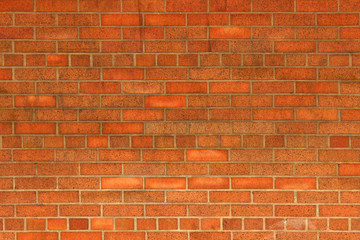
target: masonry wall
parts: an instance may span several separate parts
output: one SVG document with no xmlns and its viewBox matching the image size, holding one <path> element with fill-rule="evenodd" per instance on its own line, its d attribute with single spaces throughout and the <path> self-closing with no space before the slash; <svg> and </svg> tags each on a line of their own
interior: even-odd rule
<svg viewBox="0 0 360 240">
<path fill-rule="evenodd" d="M 360 240 L 360 68 L 360 53 L 359 0 L 86 0 L 1 0 L 0 8 L 0 240 L 7 240 L 216 240 L 286 240 L 290 239 L 321 240 Z"/>
</svg>

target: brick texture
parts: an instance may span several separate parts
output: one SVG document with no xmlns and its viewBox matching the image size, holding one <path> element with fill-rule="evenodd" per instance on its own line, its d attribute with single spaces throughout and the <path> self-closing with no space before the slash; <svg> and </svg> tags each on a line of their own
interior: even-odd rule
<svg viewBox="0 0 360 240">
<path fill-rule="evenodd" d="M 360 240 L 360 18 L 360 0 L 86 0 L 0 0 L 0 240 L 213 240 L 336 240 Z"/>
</svg>

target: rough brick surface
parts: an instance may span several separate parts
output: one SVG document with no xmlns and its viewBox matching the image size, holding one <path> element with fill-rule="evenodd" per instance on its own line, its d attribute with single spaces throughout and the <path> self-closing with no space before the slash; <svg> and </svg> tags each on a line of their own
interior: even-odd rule
<svg viewBox="0 0 360 240">
<path fill-rule="evenodd" d="M 294 239 L 317 240 L 360 240 L 360 82 L 360 0 L 87 0 L 0 0 L 0 240 L 204 240 L 285 240 Z"/>
</svg>

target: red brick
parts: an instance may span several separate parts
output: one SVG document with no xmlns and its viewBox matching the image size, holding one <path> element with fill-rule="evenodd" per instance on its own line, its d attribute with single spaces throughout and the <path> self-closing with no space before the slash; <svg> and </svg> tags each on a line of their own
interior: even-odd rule
<svg viewBox="0 0 360 240">
<path fill-rule="evenodd" d="M 166 33 L 165 38 L 168 39 L 201 39 L 206 38 L 207 34 L 207 29 L 204 27 L 168 27 Z M 175 58 L 175 66 L 176 64 L 176 56 L 174 56 Z M 159 34 L 159 38 L 163 38 L 161 34 L 161 37 Z"/>
<path fill-rule="evenodd" d="M 155 66 L 155 60 L 156 62 L 155 55 L 151 54 L 143 54 L 145 55 L 141 54 L 137 54 L 139 55 L 136 55 L 136 65 L 139 66 Z"/>
<path fill-rule="evenodd" d="M 99 25 L 99 16 L 94 14 L 59 14 L 58 17 L 58 21 L 60 26 L 95 26 Z"/>
<path fill-rule="evenodd" d="M 111 41 L 107 41 L 102 43 L 102 52 L 142 52 L 143 47 L 142 46 L 141 42 L 137 41 L 128 41 L 122 42 L 116 41 L 118 42 Z"/>
<path fill-rule="evenodd" d="M 180 229 L 183 230 L 198 230 L 199 228 L 199 220 L 195 218 L 181 218 L 180 221 Z"/>
<path fill-rule="evenodd" d="M 123 31 L 123 38 L 126 39 L 163 39 L 164 34 L 164 30 L 161 28 L 124 28 Z"/>
<path fill-rule="evenodd" d="M 360 175 L 360 165 L 354 164 L 340 164 L 339 167 L 339 175 L 349 175 L 347 176 L 356 175 Z"/>
<path fill-rule="evenodd" d="M 279 68 L 275 70 L 276 77 L 277 79 L 281 79 L 292 80 L 290 79 L 298 80 L 303 79 L 308 80 L 315 79 L 316 77 L 316 71 L 315 69 L 303 68 Z"/>
<path fill-rule="evenodd" d="M 71 65 L 74 66 L 90 66 L 90 56 L 88 55 L 72 55 L 71 58 Z M 79 73 L 76 74 L 80 75 L 84 74 L 86 76 L 77 77 L 78 79 L 82 79 L 86 78 L 91 77 L 91 72 L 96 74 L 98 75 L 97 71 L 85 71 L 81 72 L 83 70 L 78 69 L 74 69 L 74 71 L 78 71 Z M 95 77 L 98 79 L 99 79 L 99 77 Z"/>
<path fill-rule="evenodd" d="M 105 55 L 93 55 L 93 66 L 97 66 L 95 67 L 102 66 L 112 66 L 112 56 L 107 54 Z M 132 65 L 131 63 L 130 65 Z"/>
<path fill-rule="evenodd" d="M 337 109 L 297 109 L 296 114 L 298 120 L 337 120 L 338 118 L 338 113 Z"/>
<path fill-rule="evenodd" d="M 99 43 L 94 41 L 62 41 L 58 43 L 58 51 L 61 53 L 82 53 L 86 52 L 87 53 L 91 52 L 91 53 L 95 52 L 99 52 Z"/>
<path fill-rule="evenodd" d="M 7 54 L 5 55 L 4 56 L 4 65 L 7 66 L 24 66 L 23 55 L 15 54 Z M 1 74 L 0 72 L 1 79 L 3 79 L 8 80 L 12 78 L 12 73 L 11 69 L 2 69 Z"/>
<path fill-rule="evenodd" d="M 323 0 L 316 1 L 302 0 L 298 0 L 297 3 L 296 7 L 297 11 L 302 12 L 333 12 L 337 11 L 338 7 L 338 2 L 334 0 L 325 1 Z"/>
<path fill-rule="evenodd" d="M 52 189 L 56 188 L 56 179 L 54 178 L 44 178 L 41 177 L 37 178 L 19 178 L 15 179 L 15 185 L 17 189 Z M 26 174 L 29 175 L 31 174 Z"/>
<path fill-rule="evenodd" d="M 322 192 L 318 191 L 320 192 L 298 192 L 298 202 L 301 203 L 337 203 L 338 201 L 338 194 L 335 192 Z"/>
<path fill-rule="evenodd" d="M 73 11 L 77 11 L 77 1 L 75 0 L 66 0 L 66 4 L 63 3 L 65 2 L 57 0 L 49 2 L 45 0 L 38 0 L 36 3 L 36 10 L 42 12 L 49 12 L 56 11 L 54 12 Z"/>
<path fill-rule="evenodd" d="M 233 217 L 234 216 L 272 216 L 273 208 L 273 206 L 271 205 L 262 205 L 254 204 L 250 205 L 246 204 L 244 205 L 232 205 L 232 209 L 231 207 Z"/>
<path fill-rule="evenodd" d="M 280 95 L 282 96 L 275 96 L 275 104 L 276 106 L 287 107 L 292 107 L 311 106 L 315 106 L 316 102 L 316 100 L 315 96 L 304 96 Z"/>
<path fill-rule="evenodd" d="M 99 160 L 102 161 L 136 161 L 140 160 L 140 152 L 137 150 L 119 150 L 115 149 L 107 150 L 104 149 L 99 151 Z"/>
<path fill-rule="evenodd" d="M 357 6 L 358 1 L 357 0 L 353 0 L 345 1 L 341 0 L 343 1 L 340 1 L 340 11 L 357 11 L 359 8 L 358 4 Z"/>
<path fill-rule="evenodd" d="M 155 147 L 162 148 L 170 148 L 174 147 L 174 137 L 160 136 L 156 136 L 155 139 Z"/>
<path fill-rule="evenodd" d="M 156 191 L 125 191 L 124 194 L 124 201 L 127 202 L 131 203 L 140 202 L 144 203 L 145 202 L 163 202 L 165 201 L 165 197 L 164 192 Z"/>
<path fill-rule="evenodd" d="M 56 105 L 56 98 L 52 96 L 15 96 L 15 106 L 18 107 L 55 107 Z"/>
<path fill-rule="evenodd" d="M 28 27 L 0 27 L 1 34 L 0 35 L 0 39 L 32 39 L 33 37 L 33 29 Z"/>
<path fill-rule="evenodd" d="M 39 164 L 38 167 L 38 174 L 41 175 L 77 175 L 78 173 L 78 169 L 76 164 L 58 163 L 52 164 L 54 163 L 49 163 L 51 164 Z M 57 157 L 58 158 L 59 158 L 58 154 Z"/>
<path fill-rule="evenodd" d="M 1 18 L 0 23 L 2 25 L 12 25 L 13 20 L 13 16 L 11 14 L 7 13 L 7 14 L 5 13 L 3 14 L 1 14 Z"/>
<path fill-rule="evenodd" d="M 113 134 L 120 133 L 124 134 L 135 133 L 143 133 L 143 123 L 103 123 L 103 130 L 102 128 L 103 133 L 109 133 Z"/>
<path fill-rule="evenodd" d="M 18 205 L 16 211 L 17 216 L 24 217 L 48 217 L 53 216 L 51 217 L 57 216 L 58 210 L 57 212 L 57 207 L 54 205 L 42 206 L 44 205 Z"/>
<path fill-rule="evenodd" d="M 187 192 L 181 191 L 170 191 L 172 192 L 167 192 L 167 202 L 180 203 L 192 203 L 190 202 L 196 203 L 203 202 L 203 203 L 207 202 L 207 196 L 206 192 L 202 191 L 185 191 Z"/>
<path fill-rule="evenodd" d="M 95 133 L 99 134 L 100 128 L 99 124 L 97 123 L 60 123 L 59 126 L 59 132 L 62 134 L 84 134 Z"/>
<path fill-rule="evenodd" d="M 19 240 L 34 240 L 39 239 L 54 240 L 58 240 L 58 234 L 56 233 L 48 233 L 30 232 L 26 232 L 21 233 L 21 232 L 17 234 Z"/>
<path fill-rule="evenodd" d="M 36 199 L 35 192 L 0 192 L 1 199 L 0 202 L 4 204 L 5 203 L 34 203 L 36 202 L 35 197 Z M 14 230 L 24 230 L 22 229 L 13 229 Z M 11 229 L 7 229 L 7 230 L 11 230 Z"/>
<path fill-rule="evenodd" d="M 69 229 L 72 230 L 87 230 L 88 228 L 89 222 L 88 224 L 88 219 L 82 219 L 70 218 L 69 221 Z"/>
<path fill-rule="evenodd" d="M 60 178 L 59 181 L 59 189 L 98 189 L 100 184 L 99 185 L 99 180 L 98 178 L 88 177 L 69 177 L 65 178 Z"/>
<path fill-rule="evenodd" d="M 164 11 L 164 1 L 160 0 L 139 0 L 141 1 L 133 0 L 124 0 L 122 3 L 122 5 L 123 11 L 128 12 L 160 12 Z"/>
<path fill-rule="evenodd" d="M 212 191 L 214 192 L 210 192 L 209 198 L 210 202 L 229 202 L 233 203 L 242 202 L 250 202 L 250 192 L 240 191 Z"/>
<path fill-rule="evenodd" d="M 45 230 L 45 219 L 27 219 L 26 226 L 27 224 L 27 230 Z"/>
<path fill-rule="evenodd" d="M 345 55 L 330 55 L 329 58 L 329 64 L 332 66 L 349 66 L 349 56 Z"/>
<path fill-rule="evenodd" d="M 217 11 L 226 12 L 246 12 L 251 10 L 251 1 L 247 0 L 235 0 L 228 3 L 224 2 L 214 1 L 216 0 L 211 0 L 209 3 L 210 11 L 212 11 L 219 12 Z"/>
<path fill-rule="evenodd" d="M 126 219 L 115 219 L 115 229 L 118 230 L 134 230 L 134 220 L 129 218 L 124 218 Z"/>
<path fill-rule="evenodd" d="M 333 164 L 297 164 L 295 167 L 296 175 L 308 176 L 329 175 L 336 175 L 336 166 Z"/>
<path fill-rule="evenodd" d="M 302 26 L 308 26 L 315 25 L 315 15 L 311 14 L 294 14 L 283 13 L 279 14 L 274 14 L 274 25 L 283 25 Z"/>
<path fill-rule="evenodd" d="M 227 178 L 221 177 L 223 178 L 217 177 L 196 177 L 198 178 L 192 177 L 194 178 L 189 178 L 189 188 L 192 189 L 225 189 L 229 188 L 229 179 Z"/>
<path fill-rule="evenodd" d="M 92 205 L 88 205 L 82 204 L 84 205 L 61 205 L 60 207 L 60 211 L 59 215 L 62 216 L 99 216 L 100 212 L 100 206 Z"/>
<path fill-rule="evenodd" d="M 205 93 L 207 90 L 207 84 L 204 82 L 168 82 L 166 85 L 167 93 Z"/>
<path fill-rule="evenodd" d="M 185 52 L 185 50 L 186 46 L 184 41 L 151 41 L 149 42 L 145 42 L 145 52 L 148 53 L 178 53 Z"/>
<path fill-rule="evenodd" d="M 167 218 L 163 218 L 165 219 L 159 219 L 158 222 L 159 226 L 159 230 L 177 230 L 178 226 L 177 225 L 177 219 Z"/>
<path fill-rule="evenodd" d="M 350 40 L 348 41 L 320 41 L 319 44 L 319 52 L 322 53 L 339 53 L 337 52 L 344 53 L 348 53 L 357 52 L 359 51 L 359 47 L 356 45 L 356 41 L 352 41 Z"/>
<path fill-rule="evenodd" d="M 231 239 L 231 237 L 230 232 L 191 232 L 190 235 L 190 239 L 193 240 L 209 239 L 214 240 L 216 239 L 221 240 L 226 240 Z"/>
<path fill-rule="evenodd" d="M 244 68 L 240 69 L 234 69 L 233 72 L 233 78 L 236 79 L 248 80 L 249 79 L 273 79 L 273 71 L 272 69 L 268 69 L 250 68 Z"/>
<path fill-rule="evenodd" d="M 283 12 L 294 11 L 294 2 L 290 0 L 284 0 L 278 1 L 274 3 L 271 3 L 265 0 L 255 0 L 253 3 L 253 11 L 262 12 Z"/>
<path fill-rule="evenodd" d="M 331 136 L 330 139 L 330 147 L 349 147 L 349 137 L 335 136 Z"/>
<path fill-rule="evenodd" d="M 142 157 L 144 161 L 183 161 L 184 155 L 182 150 L 143 150 L 143 155 Z"/>
<path fill-rule="evenodd" d="M 12 80 L 12 70 L 10 69 L 1 69 L 0 72 L 0 79 L 3 80 Z M 10 65 L 12 65 L 11 63 Z M 6 65 L 6 62 L 5 63 Z"/>
<path fill-rule="evenodd" d="M 294 193 L 292 192 L 276 191 L 268 192 L 262 191 L 264 192 L 254 192 L 253 198 L 254 200 L 253 201 L 257 203 L 294 203 Z"/>
<path fill-rule="evenodd" d="M 113 163 L 115 164 L 109 163 L 95 163 L 97 164 L 92 163 L 88 163 L 88 164 L 85 163 L 80 165 L 80 174 L 83 175 L 119 175 L 122 173 L 121 164 L 119 164 Z"/>
<path fill-rule="evenodd" d="M 226 14 L 188 14 L 187 17 L 188 25 L 202 26 L 215 25 L 224 25 L 228 24 L 229 20 Z"/>
<path fill-rule="evenodd" d="M 324 233 L 320 233 L 320 240 L 333 240 L 341 238 L 341 239 L 345 239 L 354 240 L 360 237 L 360 234 L 356 233 L 346 232 L 331 232 L 327 233 L 323 232 Z"/>
<path fill-rule="evenodd" d="M 75 203 L 79 202 L 79 193 L 75 191 L 71 191 L 67 192 L 68 191 L 50 192 L 42 192 L 44 191 L 40 192 L 39 191 L 38 200 L 41 203 Z"/>
<path fill-rule="evenodd" d="M 340 201 L 343 203 L 356 203 L 358 202 L 358 198 L 359 194 L 358 192 L 349 192 L 345 191 L 340 194 Z M 352 227 L 352 229 L 353 229 L 358 227 Z"/>
<path fill-rule="evenodd" d="M 270 84 L 267 82 L 253 82 L 252 86 L 254 87 L 252 89 L 253 93 L 290 93 L 294 92 L 294 87 L 293 83 L 289 82 L 282 82 L 278 81 L 276 82 L 272 82 L 272 84 Z"/>
<path fill-rule="evenodd" d="M 271 66 L 284 66 L 285 64 L 285 56 L 281 54 L 270 54 L 265 56 L 265 61 L 266 65 Z"/>
<path fill-rule="evenodd" d="M 121 2 L 118 0 L 105 0 L 107 1 L 99 0 L 80 0 L 79 3 L 79 10 L 82 11 L 86 12 L 95 11 L 99 12 L 114 11 L 120 11 L 121 6 Z"/>
<path fill-rule="evenodd" d="M 333 217 L 356 217 L 358 216 L 359 208 L 358 206 L 344 205 L 345 206 L 337 205 L 320 205 L 319 208 L 319 216 L 324 217 L 328 216 Z"/>
<path fill-rule="evenodd" d="M 311 240 L 316 240 L 318 235 L 312 232 L 278 232 L 276 235 L 278 240 L 293 239 L 298 239 L 305 238 Z"/>
<path fill-rule="evenodd" d="M 37 39 L 76 39 L 78 35 L 77 28 L 71 28 L 55 27 L 57 28 L 51 27 L 42 27 L 36 29 L 36 33 Z"/>
<path fill-rule="evenodd" d="M 306 217 L 314 217 L 316 214 L 316 206 L 310 205 L 290 205 L 292 206 L 284 205 L 279 205 L 275 206 L 275 216 L 288 216 L 299 217 L 297 216 Z"/>
<path fill-rule="evenodd" d="M 102 235 L 101 232 L 62 232 L 61 235 L 61 239 L 64 240 L 78 239 L 79 240 L 100 240 L 102 239 Z"/>
<path fill-rule="evenodd" d="M 143 70 L 139 69 L 104 69 L 103 72 L 103 79 L 116 80 L 136 79 L 142 79 L 144 78 L 143 74 Z"/>
<path fill-rule="evenodd" d="M 257 110 L 253 110 L 253 118 L 256 120 L 290 120 L 294 119 L 294 113 L 292 109 L 268 109 L 255 109 Z"/>
<path fill-rule="evenodd" d="M 229 41 L 225 40 L 210 40 L 206 41 L 200 40 L 196 40 L 198 41 L 188 41 L 188 52 L 228 52 L 229 50 Z"/>
<path fill-rule="evenodd" d="M 182 2 L 181 3 L 175 0 L 166 0 L 166 10 L 170 12 L 189 12 L 198 11 L 196 12 L 202 11 L 206 11 L 207 9 L 207 1 L 203 0 L 198 0 L 192 1 L 186 0 Z"/>
<path fill-rule="evenodd" d="M 4 0 L 0 5 L 0 10 L 3 11 L 33 11 L 34 9 L 34 1 L 32 0 L 22 0 L 15 2 L 10 1 L 12 0 Z"/>
<path fill-rule="evenodd" d="M 54 161 L 54 151 L 52 150 L 45 150 L 41 149 L 43 150 L 14 150 L 14 156 L 13 154 L 14 161 Z"/>
<path fill-rule="evenodd" d="M 176 80 L 181 79 L 186 79 L 186 69 L 181 68 L 175 69 L 176 68 L 169 69 L 157 68 L 153 68 L 151 69 L 147 69 L 146 74 L 147 74 L 146 78 L 148 79 L 161 80 L 172 79 Z"/>
<path fill-rule="evenodd" d="M 15 79 L 20 80 L 55 80 L 56 76 L 56 70 L 54 69 L 36 68 L 38 69 L 16 69 L 15 72 Z"/>
<path fill-rule="evenodd" d="M 11 134 L 12 132 L 12 124 L 10 123 L 1 123 L 0 125 L 1 129 L 0 132 L 2 134 Z M 7 139 L 11 141 L 9 142 L 14 142 L 12 141 L 15 140 L 16 143 L 14 144 L 18 146 L 18 144 L 16 144 L 19 140 L 17 139 Z M 4 142 L 6 145 L 6 142 L 7 141 L 3 141 L 3 147 L 5 147 Z M 12 145 L 11 143 L 9 144 Z M 3 139 L 4 140 L 4 136 Z M 20 141 L 21 143 L 21 140 Z"/>
<path fill-rule="evenodd" d="M 276 41 L 275 44 L 275 52 L 290 53 L 295 52 L 308 53 L 315 52 L 316 48 L 316 46 L 315 42 L 307 41 Z"/>
<path fill-rule="evenodd" d="M 65 139 L 66 143 L 66 147 L 69 148 L 78 148 L 85 147 L 85 137 L 66 137 Z"/>
<path fill-rule="evenodd" d="M 220 230 L 220 219 L 212 218 L 204 218 L 202 219 L 201 220 L 201 229 L 204 230 Z"/>
<path fill-rule="evenodd" d="M 114 240 L 120 238 L 126 240 L 144 240 L 145 238 L 145 233 L 143 232 L 122 232 L 112 233 L 107 232 L 106 234 L 105 232 L 105 239 L 108 240 Z"/>
<path fill-rule="evenodd" d="M 296 89 L 297 93 L 337 93 L 338 91 L 338 87 L 337 83 L 333 82 L 316 82 L 318 83 L 310 82 L 297 82 L 296 85 Z"/>
</svg>

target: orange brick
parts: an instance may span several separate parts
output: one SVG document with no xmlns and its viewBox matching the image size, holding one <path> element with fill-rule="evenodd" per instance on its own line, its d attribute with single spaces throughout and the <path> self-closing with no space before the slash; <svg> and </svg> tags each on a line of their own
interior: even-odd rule
<svg viewBox="0 0 360 240">
<path fill-rule="evenodd" d="M 102 178 L 102 188 L 107 189 L 130 189 L 134 188 L 137 189 L 142 188 L 143 184 L 142 182 L 142 178 L 111 178 L 105 177 L 107 178 Z"/>
<path fill-rule="evenodd" d="M 149 178 L 145 179 L 145 188 L 152 189 L 185 189 L 186 187 L 186 182 L 184 178 Z"/>
<path fill-rule="evenodd" d="M 228 159 L 228 155 L 227 151 L 223 150 L 188 150 L 187 153 L 187 160 L 190 161 L 227 161 Z"/>
<path fill-rule="evenodd" d="M 218 177 L 219 178 L 214 177 L 208 178 L 210 177 L 199 177 L 195 178 L 189 178 L 189 188 L 194 189 L 224 189 L 229 188 L 229 180 L 228 178 L 224 178 Z"/>
</svg>

